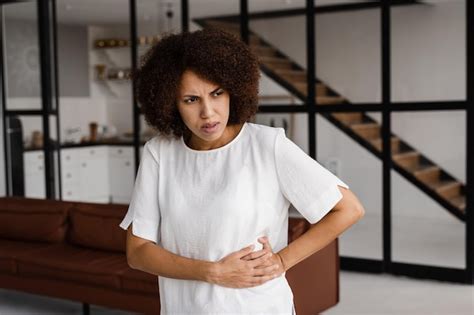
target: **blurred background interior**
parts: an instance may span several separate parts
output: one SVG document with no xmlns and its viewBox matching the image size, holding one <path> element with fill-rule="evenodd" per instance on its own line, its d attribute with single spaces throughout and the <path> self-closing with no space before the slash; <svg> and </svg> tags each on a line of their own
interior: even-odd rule
<svg viewBox="0 0 474 315">
<path fill-rule="evenodd" d="M 141 56 L 166 33 L 197 30 L 209 26 L 219 27 L 242 37 L 259 57 L 261 63 L 260 108 L 253 122 L 284 128 L 288 136 L 311 156 L 347 183 L 365 206 L 366 212 L 362 220 L 338 238 L 338 272 L 336 298 L 325 306 L 324 314 L 472 314 L 474 301 L 474 218 L 474 173 L 474 120 L 472 104 L 474 100 L 474 20 L 472 5 L 468 0 L 379 1 L 310 0 L 80 0 L 32 0 L 28 1 L 1 1 L 2 122 L 0 140 L 4 153 L 0 158 L 0 195 L 114 205 L 128 205 L 143 144 L 157 133 L 146 124 L 133 93 L 130 71 L 139 66 Z M 5 287 L 0 284 L 0 314 L 65 313 L 89 312 L 88 300 L 77 301 Z M 122 309 L 91 303 L 92 313 L 129 313 Z M 301 217 L 295 208 L 290 208 L 290 217 Z"/>
</svg>

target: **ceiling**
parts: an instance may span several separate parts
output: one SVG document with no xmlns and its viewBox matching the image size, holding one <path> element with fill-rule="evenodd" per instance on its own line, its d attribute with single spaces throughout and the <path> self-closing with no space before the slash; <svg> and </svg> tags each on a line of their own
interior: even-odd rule
<svg viewBox="0 0 474 315">
<path fill-rule="evenodd" d="M 56 0 L 57 6 L 57 14 L 58 22 L 64 24 L 79 24 L 83 25 L 92 24 L 128 24 L 129 16 L 129 0 Z M 240 10 L 240 0 L 189 0 L 189 15 L 191 19 L 200 17 L 211 16 L 238 14 Z M 164 16 L 168 7 L 171 7 L 176 12 L 175 16 L 179 16 L 180 6 L 181 0 L 136 0 L 137 6 L 137 19 L 144 20 L 157 19 Z M 305 7 L 306 0 L 249 0 L 249 12 L 269 11 L 301 8 Z M 32 0 L 18 3 L 4 5 L 5 18 L 36 20 L 36 1 Z M 315 0 L 316 7 L 321 6 L 340 4 L 348 4 L 374 2 L 379 0 Z M 466 0 L 423 0 L 422 2 L 428 4 L 435 4 L 443 2 L 464 1 Z"/>
<path fill-rule="evenodd" d="M 57 6 L 57 14 L 58 22 L 64 24 L 123 24 L 128 22 L 129 16 L 129 0 L 56 0 Z M 240 2 L 239 0 L 189 0 L 189 12 L 190 18 L 221 15 L 238 14 Z M 181 0 L 136 0 L 137 6 L 137 14 L 139 20 L 155 19 L 159 16 L 163 16 L 167 8 L 171 7 L 179 13 Z M 279 10 L 301 8 L 305 7 L 305 0 L 249 0 L 249 12 L 253 12 Z M 36 1 L 31 1 L 4 5 L 5 18 L 36 20 Z M 370 2 L 375 0 L 316 0 L 316 6 L 353 3 Z"/>
</svg>

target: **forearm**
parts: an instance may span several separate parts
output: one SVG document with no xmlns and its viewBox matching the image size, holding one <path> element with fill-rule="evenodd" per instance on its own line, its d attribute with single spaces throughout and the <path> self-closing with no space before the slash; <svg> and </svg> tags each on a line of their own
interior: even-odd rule
<svg viewBox="0 0 474 315">
<path fill-rule="evenodd" d="M 177 255 L 153 243 L 145 243 L 137 248 L 133 254 L 133 259 L 128 261 L 130 262 L 133 269 L 137 269 L 152 274 L 170 278 L 190 280 L 208 281 L 208 277 L 212 268 L 213 263 L 209 261 L 199 260 L 185 257 Z"/>
<path fill-rule="evenodd" d="M 341 211 L 331 211 L 315 224 L 305 233 L 278 252 L 282 260 L 285 270 L 286 271 L 301 261 L 305 259 L 326 246 L 330 243 L 352 225 L 359 220 L 361 215 L 355 210 Z"/>
</svg>

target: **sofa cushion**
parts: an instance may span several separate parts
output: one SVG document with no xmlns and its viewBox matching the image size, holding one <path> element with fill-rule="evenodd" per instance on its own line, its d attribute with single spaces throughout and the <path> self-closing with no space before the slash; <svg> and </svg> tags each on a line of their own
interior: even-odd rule
<svg viewBox="0 0 474 315">
<path fill-rule="evenodd" d="M 67 211 L 70 203 L 52 200 L 12 197 L 5 197 L 0 199 L 0 238 L 23 241 L 30 241 L 55 243 L 63 241 L 65 236 L 67 221 Z"/>
<path fill-rule="evenodd" d="M 126 213 L 128 206 L 120 204 L 105 204 L 83 203 L 74 203 L 70 212 L 70 225 L 67 238 L 70 243 L 90 248 L 114 251 L 125 252 L 126 240 L 126 231 L 120 228 L 119 225 Z"/>
<path fill-rule="evenodd" d="M 119 276 L 128 268 L 126 260 L 126 256 L 122 253 L 116 253 L 98 250 L 86 249 L 65 244 L 56 244 L 49 247 L 37 251 L 33 254 L 22 254 L 17 258 L 18 274 L 24 277 L 36 277 L 59 280 L 70 281 L 103 287 L 118 289 L 120 288 L 120 281 Z"/>
<path fill-rule="evenodd" d="M 54 245 L 46 243 L 30 242 L 17 241 L 7 240 L 0 240 L 0 273 L 17 273 L 17 269 L 16 258 L 20 255 L 25 253 L 29 253 L 35 250 L 43 248 Z"/>
<path fill-rule="evenodd" d="M 136 291 L 144 293 L 147 293 L 159 296 L 158 283 L 158 276 L 153 275 L 139 270 L 129 268 L 122 273 L 120 277 L 122 282 L 122 289 L 126 291 Z"/>
</svg>

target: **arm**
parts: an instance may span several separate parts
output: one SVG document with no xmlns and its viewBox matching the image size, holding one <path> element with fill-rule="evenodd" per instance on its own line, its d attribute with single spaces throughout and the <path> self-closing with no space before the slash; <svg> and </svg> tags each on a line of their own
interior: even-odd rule
<svg viewBox="0 0 474 315">
<path fill-rule="evenodd" d="M 356 196 L 349 190 L 349 189 L 338 187 L 344 197 L 335 205 L 333 209 L 318 222 L 312 225 L 309 230 L 277 253 L 280 257 L 285 271 L 289 269 L 296 264 L 305 259 L 326 246 L 335 239 L 347 229 L 363 217 L 365 210 Z"/>
<path fill-rule="evenodd" d="M 132 227 L 127 228 L 127 240 L 126 244 L 127 262 L 131 268 L 143 271 L 152 274 L 164 277 L 179 279 L 203 281 L 224 286 L 236 288 L 251 287 L 259 285 L 278 276 L 275 272 L 279 265 L 272 263 L 270 252 L 262 255 L 252 261 L 247 261 L 241 258 L 249 254 L 253 249 L 253 245 L 244 248 L 234 252 L 215 262 L 193 259 L 177 255 L 157 245 L 152 241 L 138 237 L 132 234 Z"/>
<path fill-rule="evenodd" d="M 132 234 L 132 223 L 127 231 L 127 240 L 126 244 L 127 262 L 131 268 L 139 270 L 156 275 L 165 277 L 192 280 L 208 281 L 208 276 L 213 264 L 212 262 L 188 258 L 174 254 L 151 241 L 138 237 Z"/>
</svg>

